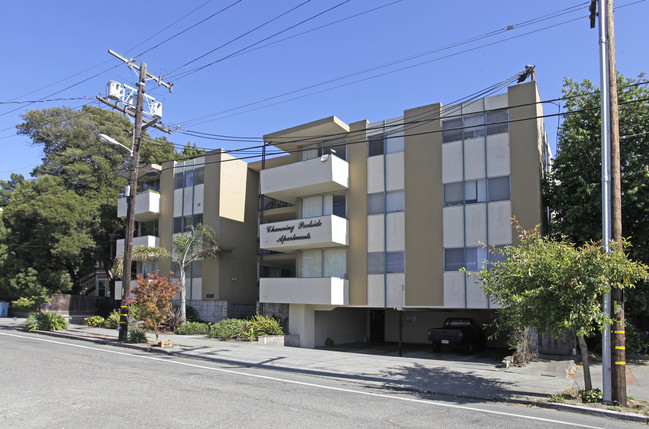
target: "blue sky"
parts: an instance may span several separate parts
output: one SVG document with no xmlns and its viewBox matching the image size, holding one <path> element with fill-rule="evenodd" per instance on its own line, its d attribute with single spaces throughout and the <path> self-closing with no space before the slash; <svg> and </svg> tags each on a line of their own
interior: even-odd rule
<svg viewBox="0 0 649 429">
<path fill-rule="evenodd" d="M 172 94 L 150 81 L 146 92 L 164 104 L 163 122 L 187 130 L 220 135 L 256 137 L 335 114 L 347 123 L 365 119 L 375 121 L 400 116 L 405 109 L 438 102 L 446 104 L 493 85 L 522 70 L 526 64 L 534 64 L 542 100 L 560 98 L 564 77 L 599 82 L 597 29 L 589 29 L 588 1 L 547 0 L 542 2 L 494 1 L 445 2 L 428 0 L 217 0 L 137 2 L 127 1 L 3 1 L 1 55 L 3 59 L 0 102 L 86 97 L 90 99 L 0 105 L 0 179 L 6 180 L 13 171 L 27 176 L 40 161 L 42 150 L 14 132 L 21 114 L 29 110 L 60 106 L 78 108 L 85 103 L 97 104 L 93 97 L 106 91 L 106 81 L 113 80 L 133 85 L 138 76 L 107 52 L 108 48 L 147 64 L 150 72 L 175 82 Z M 618 71 L 629 77 L 648 71 L 649 1 L 617 0 L 615 16 Z M 167 138 L 182 146 L 190 140 L 203 148 L 242 148 L 256 143 L 201 139 L 177 132 Z M 557 118 L 548 118 L 546 124 L 554 148 Z M 241 35 L 292 9 L 289 13 L 233 42 Z M 255 50 L 223 59 L 256 43 Z M 557 106 L 545 104 L 545 113 L 557 113 Z"/>
</svg>

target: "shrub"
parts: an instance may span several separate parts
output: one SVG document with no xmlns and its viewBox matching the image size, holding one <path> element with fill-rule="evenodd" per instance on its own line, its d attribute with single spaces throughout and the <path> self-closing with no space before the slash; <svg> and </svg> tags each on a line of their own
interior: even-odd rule
<svg viewBox="0 0 649 429">
<path fill-rule="evenodd" d="M 46 331 L 56 331 L 68 329 L 68 321 L 62 316 L 56 313 L 48 313 L 42 312 L 31 316 L 27 320 L 26 330 L 29 331 L 39 330 Z"/>
<path fill-rule="evenodd" d="M 109 316 L 105 321 L 105 326 L 111 328 L 118 328 L 120 324 L 120 310 L 116 309 L 111 312 Z"/>
<path fill-rule="evenodd" d="M 205 321 L 201 320 L 196 309 L 192 307 L 187 305 L 186 308 L 186 321 L 189 322 L 197 322 L 206 323 Z"/>
<path fill-rule="evenodd" d="M 31 297 L 21 297 L 16 300 L 11 302 L 13 309 L 20 312 L 25 312 L 30 313 L 38 311 L 44 304 L 48 304 L 52 301 L 46 296 L 33 296 Z"/>
<path fill-rule="evenodd" d="M 210 329 L 210 325 L 206 323 L 194 322 L 188 322 L 183 325 L 177 328 L 175 332 L 179 335 L 206 335 Z"/>
<path fill-rule="evenodd" d="M 625 323 L 626 329 L 625 345 L 627 352 L 633 353 L 644 354 L 649 353 L 649 332 L 644 331 L 640 331 L 634 326 L 630 323 Z"/>
<path fill-rule="evenodd" d="M 217 337 L 226 340 L 240 336 L 242 332 L 246 325 L 246 321 L 239 319 L 225 319 L 211 325 L 209 331 L 207 335 L 211 338 Z"/>
<path fill-rule="evenodd" d="M 185 321 L 181 315 L 181 311 L 179 307 L 171 307 L 168 312 L 163 323 L 163 329 L 168 331 L 175 332 Z"/>
<path fill-rule="evenodd" d="M 101 316 L 92 316 L 84 319 L 84 324 L 85 326 L 94 327 L 104 327 L 106 323 L 106 320 Z"/>
<path fill-rule="evenodd" d="M 592 390 L 579 390 L 579 393 L 582 399 L 582 402 L 587 403 L 601 403 L 603 399 L 603 394 L 600 389 L 596 388 Z"/>
<path fill-rule="evenodd" d="M 148 341 L 146 335 L 146 333 L 143 329 L 139 328 L 135 328 L 133 329 L 129 329 L 128 338 L 127 342 L 135 344 L 140 343 L 147 343 Z"/>
<path fill-rule="evenodd" d="M 165 320 L 169 310 L 173 296 L 180 291 L 180 284 L 174 283 L 171 278 L 158 276 L 157 274 L 148 274 L 146 279 L 141 275 L 137 275 L 137 284 L 132 291 L 135 297 L 135 302 L 138 307 L 139 317 L 143 323 L 145 328 L 155 331 L 154 332 L 158 340 L 159 330 Z"/>
<path fill-rule="evenodd" d="M 283 330 L 279 321 L 275 318 L 271 316 L 263 316 L 257 313 L 253 318 L 246 322 L 246 330 L 252 330 L 254 336 L 271 335 L 283 335 Z"/>
</svg>

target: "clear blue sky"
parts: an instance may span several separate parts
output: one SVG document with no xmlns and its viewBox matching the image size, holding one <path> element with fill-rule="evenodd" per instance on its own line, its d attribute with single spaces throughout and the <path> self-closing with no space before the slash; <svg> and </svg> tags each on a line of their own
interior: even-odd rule
<svg viewBox="0 0 649 429">
<path fill-rule="evenodd" d="M 589 29 L 588 1 L 547 0 L 540 2 L 505 1 L 352 0 L 255 46 L 262 48 L 224 60 L 218 60 L 338 5 L 344 0 L 242 0 L 225 11 L 197 24 L 237 0 L 136 2 L 130 1 L 8 0 L 3 3 L 0 54 L 3 60 L 0 102 L 85 97 L 90 100 L 72 100 L 30 104 L 0 104 L 0 179 L 7 179 L 12 171 L 27 176 L 40 161 L 42 151 L 23 136 L 16 136 L 15 129 L 24 111 L 63 105 L 77 109 L 105 90 L 108 79 L 133 85 L 138 77 L 122 63 L 107 53 L 108 48 L 148 64 L 149 71 L 174 82 L 173 94 L 148 82 L 146 92 L 164 103 L 163 122 L 189 130 L 222 135 L 255 137 L 332 115 L 348 123 L 364 119 L 374 121 L 400 116 L 405 109 L 438 102 L 446 104 L 487 87 L 521 71 L 526 64 L 534 64 L 542 100 L 560 97 L 564 77 L 599 82 L 597 29 Z M 649 70 L 649 1 L 617 0 L 615 17 L 618 71 L 629 77 Z M 255 144 L 201 139 L 176 133 L 168 137 L 177 145 L 195 141 L 199 147 L 230 149 Z M 297 6 L 295 10 L 216 51 L 222 45 Z M 233 109 L 327 81 L 332 82 L 241 109 Z M 554 147 L 557 118 L 545 120 Z M 424 53 L 428 54 L 362 74 L 356 73 Z M 178 74 L 215 62 L 201 70 L 186 75 Z M 285 40 L 280 40 L 324 25 L 328 26 Z M 545 113 L 556 113 L 556 106 L 545 105 Z M 178 68 L 203 55 L 186 67 Z"/>
</svg>

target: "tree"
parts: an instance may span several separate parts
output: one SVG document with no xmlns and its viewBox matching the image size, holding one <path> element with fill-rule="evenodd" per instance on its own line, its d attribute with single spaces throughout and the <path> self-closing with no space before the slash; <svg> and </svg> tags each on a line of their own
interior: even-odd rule
<svg viewBox="0 0 649 429">
<path fill-rule="evenodd" d="M 586 390 L 592 390 L 588 360 L 588 349 L 584 338 L 611 321 L 609 317 L 601 308 L 602 294 L 609 292 L 611 287 L 632 288 L 636 282 L 646 279 L 649 274 L 648 267 L 641 263 L 631 261 L 623 250 L 612 249 L 608 254 L 601 251 L 601 243 L 590 242 L 576 248 L 565 236 L 558 240 L 540 236 L 538 227 L 527 232 L 516 224 L 521 243 L 516 246 L 507 246 L 503 249 L 491 248 L 491 252 L 501 255 L 501 261 L 488 263 L 487 269 L 468 274 L 481 282 L 485 294 L 502 308 L 499 312 L 496 327 L 498 332 L 507 331 L 519 334 L 528 326 L 557 338 L 564 336 L 566 330 L 574 331 L 578 339 L 584 366 L 584 381 Z M 623 248 L 628 248 L 628 243 L 623 243 Z"/>
<path fill-rule="evenodd" d="M 141 275 L 137 275 L 137 284 L 132 290 L 136 300 L 127 299 L 137 304 L 139 311 L 139 316 L 143 323 L 146 329 L 153 330 L 157 341 L 159 336 L 159 330 L 170 308 L 172 298 L 180 289 L 179 284 L 173 282 L 171 277 L 162 277 L 155 274 L 148 274 L 146 279 Z"/>
<path fill-rule="evenodd" d="M 32 144 L 43 148 L 42 164 L 33 169 L 31 181 L 13 173 L 9 181 L 0 181 L 0 205 L 3 209 L 3 226 L 7 229 L 0 234 L 0 293 L 12 299 L 22 292 L 20 279 L 28 276 L 37 278 L 39 284 L 49 293 L 77 291 L 80 277 L 94 270 L 96 262 L 102 262 L 110 276 L 115 239 L 123 235 L 124 223 L 116 217 L 117 201 L 127 182 L 124 174 L 127 163 L 127 153 L 117 146 L 100 143 L 96 138 L 99 133 L 110 135 L 126 146 L 130 146 L 132 125 L 122 114 L 85 105 L 80 111 L 63 107 L 29 111 L 22 116 L 23 122 L 17 126 L 17 133 L 30 137 Z M 145 131 L 141 151 L 141 159 L 145 164 L 177 159 L 182 156 L 166 138 L 151 139 Z"/>
<path fill-rule="evenodd" d="M 544 198 L 553 215 L 549 228 L 550 234 L 555 237 L 567 236 L 572 242 L 580 244 L 601 239 L 601 158 L 600 95 L 596 87 L 587 79 L 580 84 L 566 78 L 564 85 L 564 101 L 568 112 L 559 130 L 556 156 L 552 164 L 552 171 L 544 185 Z M 629 250 L 630 258 L 649 264 L 649 230 L 646 226 L 649 222 L 649 152 L 649 88 L 638 84 L 646 79 L 642 74 L 636 79 L 626 79 L 620 74 L 618 80 L 618 94 L 620 109 L 620 135 L 622 198 L 622 228 L 624 236 L 629 237 L 632 245 Z M 642 284 L 628 294 L 627 310 L 635 317 L 646 314 L 649 309 L 649 286 Z"/>
<path fill-rule="evenodd" d="M 173 240 L 171 252 L 164 248 L 159 247 L 137 246 L 133 247 L 132 254 L 132 259 L 139 262 L 156 261 L 164 257 L 170 257 L 172 261 L 178 270 L 178 276 L 180 280 L 180 300 L 181 318 L 186 321 L 186 271 L 193 262 L 216 257 L 229 251 L 221 247 L 218 243 L 214 230 L 208 225 L 199 224 L 188 228 L 188 234 L 179 235 Z M 114 265 L 114 275 L 121 277 L 122 273 L 122 264 L 116 261 Z M 123 254 L 119 256 L 118 260 L 123 260 Z"/>
</svg>

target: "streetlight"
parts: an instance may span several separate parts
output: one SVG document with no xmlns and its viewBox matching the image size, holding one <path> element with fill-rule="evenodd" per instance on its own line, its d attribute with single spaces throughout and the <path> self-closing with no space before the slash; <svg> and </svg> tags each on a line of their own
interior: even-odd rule
<svg viewBox="0 0 649 429">
<path fill-rule="evenodd" d="M 120 143 L 115 139 L 104 134 L 98 134 L 97 137 L 100 142 L 119 146 L 127 150 L 130 155 L 129 159 L 130 169 L 130 179 L 126 189 L 127 212 L 124 251 L 124 266 L 122 278 L 122 303 L 120 307 L 120 318 L 119 341 L 126 341 L 128 337 L 128 306 L 124 301 L 130 294 L 130 285 L 132 254 L 132 245 L 134 233 L 134 212 L 137 184 L 137 160 L 133 150 Z"/>
<path fill-rule="evenodd" d="M 115 145 L 120 146 L 128 151 L 131 157 L 133 156 L 133 150 L 127 147 L 119 142 L 115 139 L 107 135 L 103 134 L 98 134 L 97 137 L 100 142 L 105 143 L 111 144 Z"/>
</svg>

